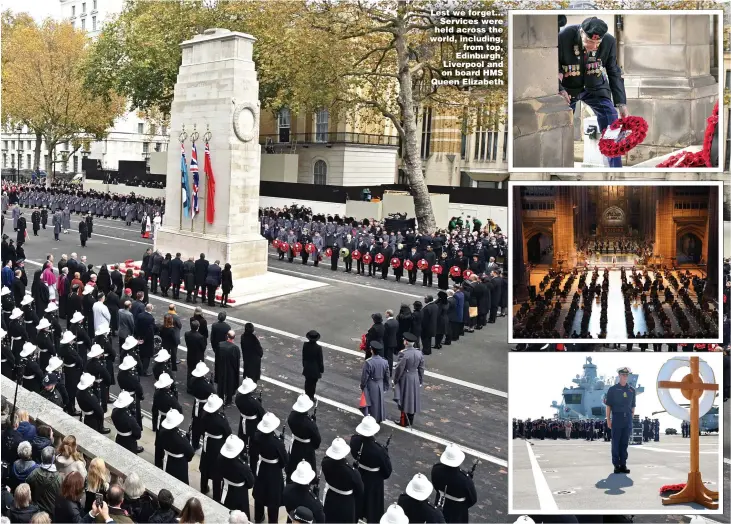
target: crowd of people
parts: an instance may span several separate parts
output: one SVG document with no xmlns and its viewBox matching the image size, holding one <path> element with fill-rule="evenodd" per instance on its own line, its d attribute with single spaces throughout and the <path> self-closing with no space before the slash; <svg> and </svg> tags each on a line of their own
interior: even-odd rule
<svg viewBox="0 0 731 524">
<path fill-rule="evenodd" d="M 704 297 L 706 279 L 686 269 L 674 271 L 667 267 L 650 267 L 640 270 L 633 266 L 629 269 L 620 267 L 621 291 L 623 300 L 626 331 L 630 338 L 644 339 L 663 338 L 715 338 L 719 330 L 716 311 Z M 603 268 L 601 285 L 597 282 L 600 274 L 598 266 L 591 270 L 586 267 L 573 269 L 569 271 L 550 269 L 539 284 L 539 294 L 531 287 L 528 301 L 523 303 L 514 316 L 514 336 L 521 339 L 534 338 L 592 338 L 603 339 L 607 337 L 609 281 L 609 268 Z M 590 320 L 594 301 L 600 305 L 599 333 L 591 333 Z M 635 328 L 636 307 L 640 307 L 646 328 L 642 331 Z M 571 301 L 561 329 L 559 325 L 563 305 L 575 286 Z M 581 320 L 577 331 L 575 324 L 575 317 L 581 310 Z M 689 291 L 692 284 L 693 294 Z"/>
<path fill-rule="evenodd" d="M 579 418 L 575 419 L 547 419 L 542 417 L 534 420 L 530 418 L 522 419 L 514 418 L 512 422 L 512 438 L 532 439 L 543 440 L 547 439 L 560 440 L 583 440 L 587 441 L 602 440 L 607 442 L 611 441 L 611 430 L 606 419 Z M 660 429 L 659 420 L 646 417 L 640 423 L 642 427 L 642 438 L 643 442 L 655 441 L 660 442 Z"/>
</svg>

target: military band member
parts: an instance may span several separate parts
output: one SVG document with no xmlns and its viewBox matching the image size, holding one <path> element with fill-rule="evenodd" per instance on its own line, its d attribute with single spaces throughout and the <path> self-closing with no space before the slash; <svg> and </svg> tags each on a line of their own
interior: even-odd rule
<svg viewBox="0 0 731 524">
<path fill-rule="evenodd" d="M 81 312 L 77 311 L 69 321 L 69 330 L 75 337 L 75 347 L 85 366 L 88 353 L 92 344 L 87 331 L 82 324 L 84 316 Z"/>
<path fill-rule="evenodd" d="M 132 355 L 126 355 L 119 367 L 119 372 L 117 376 L 117 381 L 121 390 L 130 394 L 133 398 L 134 404 L 130 409 L 133 413 L 138 424 L 142 427 L 141 401 L 144 400 L 144 393 L 139 378 L 138 369 L 138 363 Z"/>
<path fill-rule="evenodd" d="M 405 514 L 403 509 L 397 504 L 393 503 L 386 511 L 380 519 L 379 524 L 409 524 L 409 519 Z"/>
<path fill-rule="evenodd" d="M 166 373 L 172 377 L 175 376 L 171 369 L 170 361 L 171 357 L 170 353 L 165 349 L 163 348 L 154 356 L 153 375 L 157 381 L 161 374 Z"/>
<path fill-rule="evenodd" d="M 256 465 L 258 461 L 258 450 L 253 438 L 257 428 L 265 413 L 261 403 L 253 394 L 257 386 L 255 382 L 250 378 L 246 377 L 237 391 L 235 402 L 240 414 L 240 420 L 239 424 L 238 435 L 244 442 L 248 451 L 249 461 L 252 470 L 256 470 Z"/>
<path fill-rule="evenodd" d="M 110 376 L 109 386 L 116 385 L 114 370 L 114 362 L 116 358 L 116 352 L 113 347 L 112 341 L 110 336 L 111 330 L 109 323 L 103 323 L 99 326 L 96 326 L 94 342 L 102 347 L 104 355 L 103 362 Z"/>
<path fill-rule="evenodd" d="M 2 324 L 7 330 L 10 322 L 10 318 L 15 308 L 15 303 L 14 296 L 11 290 L 7 286 L 3 286 L 0 292 L 0 301 L 2 309 Z M 3 251 L 3 260 L 7 255 Z"/>
<path fill-rule="evenodd" d="M 559 92 L 574 111 L 578 101 L 586 103 L 593 111 L 597 117 L 600 131 L 603 131 L 620 116 L 625 117 L 629 115 L 627 108 L 623 74 L 617 63 L 617 46 L 616 39 L 608 33 L 608 26 L 604 21 L 596 17 L 586 18 L 580 25 L 567 25 L 558 35 L 558 52 Z M 621 157 L 608 158 L 610 167 L 621 168 Z"/>
<path fill-rule="evenodd" d="M 304 460 L 309 463 L 313 470 L 317 467 L 315 452 L 319 447 L 321 443 L 321 437 L 316 422 L 315 417 L 308 414 L 309 410 L 313 408 L 314 404 L 310 397 L 303 394 L 298 397 L 287 420 L 287 425 L 292 433 L 292 443 L 289 452 L 289 461 L 286 471 L 288 480 L 295 469 L 295 465 L 299 465 L 300 461 Z"/>
<path fill-rule="evenodd" d="M 611 429 L 612 448 L 611 453 L 615 474 L 622 473 L 629 474 L 630 470 L 625 466 L 628 456 L 627 449 L 631 438 L 636 394 L 634 388 L 627 383 L 630 372 L 629 368 L 623 367 L 618 369 L 619 383 L 610 387 L 606 395 L 606 417 L 609 429 Z"/>
<path fill-rule="evenodd" d="M 173 380 L 168 373 L 161 373 L 154 385 L 156 390 L 153 398 L 152 409 L 152 421 L 153 431 L 157 432 L 164 417 L 171 410 L 176 410 L 182 413 L 182 408 L 179 402 L 173 395 L 171 391 Z"/>
<path fill-rule="evenodd" d="M 376 441 L 375 436 L 381 428 L 378 422 L 372 416 L 366 415 L 356 428 L 356 434 L 350 438 L 350 454 L 356 459 L 357 465 L 364 487 L 363 500 L 358 517 L 370 523 L 378 521 L 384 512 L 384 481 L 390 477 L 392 472 L 392 466 L 387 447 Z"/>
<path fill-rule="evenodd" d="M 28 338 L 29 341 L 35 344 L 37 331 L 36 326 L 40 321 L 33 305 L 34 299 L 29 295 L 25 295 L 21 302 L 21 306 L 23 313 L 23 320 Z"/>
<path fill-rule="evenodd" d="M 129 335 L 124 341 L 121 345 L 120 352 L 120 359 L 123 361 L 127 356 L 131 356 L 137 363 L 137 370 L 138 374 L 141 370 L 141 367 L 138 350 L 139 341 L 133 336 Z"/>
<path fill-rule="evenodd" d="M 93 389 L 94 393 L 101 403 L 103 413 L 107 412 L 107 406 L 109 387 L 111 383 L 111 377 L 103 362 L 104 357 L 103 348 L 98 344 L 93 344 L 90 351 L 87 356 L 87 363 L 85 367 L 85 372 L 93 376 L 94 380 Z"/>
<path fill-rule="evenodd" d="M 188 472 L 189 464 L 195 453 L 190 443 L 181 430 L 177 429 L 185 418 L 179 409 L 172 408 L 167 413 L 159 428 L 155 443 L 155 465 L 185 484 L 189 484 L 189 477 Z"/>
<path fill-rule="evenodd" d="M 26 342 L 23 347 L 20 353 L 20 360 L 25 363 L 21 385 L 31 392 L 40 393 L 44 376 L 44 374 L 41 369 L 36 360 L 36 355 L 37 349 L 35 345 L 30 342 Z"/>
<path fill-rule="evenodd" d="M 204 432 L 203 447 L 200 462 L 201 481 L 200 482 L 201 492 L 205 494 L 208 492 L 208 480 L 212 480 L 213 490 L 212 499 L 219 501 L 221 497 L 222 481 L 221 472 L 217 467 L 220 451 L 225 441 L 232 432 L 228 421 L 222 409 L 224 400 L 212 393 L 204 406 L 203 425 Z"/>
<path fill-rule="evenodd" d="M 336 437 L 326 452 L 326 457 L 322 458 L 321 468 L 325 483 L 323 504 L 327 523 L 357 523 L 359 510 L 362 504 L 364 491 L 363 482 L 359 474 L 345 459 L 350 452 L 350 448 L 343 438 Z"/>
<path fill-rule="evenodd" d="M 268 523 L 277 523 L 279 508 L 282 504 L 282 498 L 284 483 L 283 472 L 287 465 L 288 457 L 283 441 L 273 433 L 279 427 L 280 421 L 273 413 L 267 412 L 257 426 L 257 431 L 253 437 L 259 454 L 256 471 L 256 482 L 252 493 L 255 503 L 255 513 L 254 518 L 255 522 L 263 522 L 266 507 Z"/>
<path fill-rule="evenodd" d="M 242 510 L 249 518 L 250 510 L 248 490 L 254 487 L 255 479 L 253 472 L 241 455 L 244 451 L 245 445 L 243 441 L 235 435 L 229 435 L 220 451 L 216 468 L 221 474 L 223 483 L 220 503 L 230 510 Z"/>
<path fill-rule="evenodd" d="M 126 449 L 134 453 L 140 454 L 145 449 L 138 445 L 138 441 L 141 437 L 142 431 L 142 427 L 137 421 L 133 412 L 134 408 L 132 405 L 135 400 L 128 391 L 122 390 L 113 405 L 113 409 L 111 417 L 112 422 L 116 430 L 115 442 Z"/>
<path fill-rule="evenodd" d="M 284 488 L 283 497 L 283 503 L 288 515 L 292 515 L 299 507 L 304 507 L 309 509 L 312 513 L 313 517 L 311 522 L 320 523 L 325 523 L 326 519 L 322 504 L 316 495 L 309 488 L 316 476 L 315 472 L 311 466 L 307 461 L 302 460 L 297 466 L 291 477 L 291 483 Z"/>
<path fill-rule="evenodd" d="M 82 374 L 77 387 L 77 399 L 81 413 L 81 422 L 102 434 L 108 434 L 111 429 L 104 427 L 104 414 L 101 403 L 92 390 L 94 382 L 94 376 L 88 373 Z"/>
<path fill-rule="evenodd" d="M 44 311 L 44 318 L 48 320 L 52 328 L 53 342 L 57 351 L 63 330 L 60 324 L 59 317 L 59 308 L 58 304 L 54 302 L 50 302 L 46 307 Z"/>
<path fill-rule="evenodd" d="M 11 349 L 9 337 L 4 329 L 0 328 L 0 334 L 2 353 L 1 367 L 2 371 L 2 375 L 9 379 L 14 380 L 15 369 L 16 361 Z"/>
<path fill-rule="evenodd" d="M 440 457 L 440 463 L 433 466 L 431 474 L 432 483 L 437 489 L 437 499 L 434 504 L 439 505 L 439 498 L 444 497 L 442 512 L 446 523 L 469 523 L 469 510 L 477 501 L 477 495 L 473 479 L 464 471 L 460 467 L 466 457 L 459 447 L 450 443 Z"/>
<path fill-rule="evenodd" d="M 36 327 L 37 332 L 36 339 L 39 351 L 39 365 L 43 370 L 48 365 L 50 358 L 56 355 L 56 349 L 51 331 L 50 332 L 51 325 L 47 318 L 42 318 Z"/>
<path fill-rule="evenodd" d="M 412 479 L 407 486 L 405 492 L 400 495 L 397 502 L 403 508 L 404 512 L 408 518 L 409 522 L 444 523 L 445 519 L 441 511 L 429 504 L 428 499 L 433 491 L 433 487 L 430 481 L 422 474 L 418 473 Z"/>
<path fill-rule="evenodd" d="M 8 334 L 11 340 L 11 349 L 16 361 L 18 361 L 24 344 L 28 341 L 28 336 L 25 325 L 23 321 L 23 313 L 21 309 L 14 307 L 9 317 Z"/>
<path fill-rule="evenodd" d="M 84 363 L 76 348 L 75 337 L 70 331 L 64 331 L 60 342 L 58 355 L 63 361 L 63 369 L 64 381 L 68 395 L 68 402 L 66 405 L 66 409 L 69 414 L 73 416 L 77 416 L 76 405 L 77 387 L 83 372 Z"/>
<path fill-rule="evenodd" d="M 191 373 L 192 378 L 189 387 L 189 391 L 193 396 L 192 426 L 191 433 L 192 446 L 196 451 L 200 446 L 200 439 L 204 432 L 204 426 L 203 419 L 204 413 L 203 408 L 211 395 L 215 393 L 215 388 L 212 383 L 207 377 L 210 371 L 205 362 L 198 362 L 195 368 Z"/>
</svg>

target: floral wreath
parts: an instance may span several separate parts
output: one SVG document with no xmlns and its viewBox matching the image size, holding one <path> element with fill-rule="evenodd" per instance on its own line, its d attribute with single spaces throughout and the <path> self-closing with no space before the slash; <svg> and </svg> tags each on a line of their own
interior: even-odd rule
<svg viewBox="0 0 731 524">
<path fill-rule="evenodd" d="M 646 137 L 648 129 L 648 124 L 644 118 L 636 116 L 628 116 L 617 120 L 607 127 L 604 131 L 599 141 L 599 151 L 606 157 L 618 157 L 624 155 L 639 144 L 643 142 Z M 620 134 L 618 139 L 603 138 L 608 130 L 615 130 L 620 128 Z"/>
<path fill-rule="evenodd" d="M 718 114 L 719 106 L 717 101 L 711 115 L 707 120 L 707 124 L 704 135 L 703 147 L 701 151 L 693 152 L 683 151 L 670 157 L 656 166 L 659 168 L 683 168 L 706 167 L 712 167 L 711 148 L 713 139 L 719 120 Z"/>
</svg>

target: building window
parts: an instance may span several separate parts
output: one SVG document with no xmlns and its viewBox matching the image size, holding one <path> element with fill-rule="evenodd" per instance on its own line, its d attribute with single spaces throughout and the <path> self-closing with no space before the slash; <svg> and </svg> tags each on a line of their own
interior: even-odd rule
<svg viewBox="0 0 731 524">
<path fill-rule="evenodd" d="M 75 7 L 77 6 L 73 6 L 71 7 L 72 11 L 71 16 L 74 17 L 75 17 L 76 10 Z"/>
<path fill-rule="evenodd" d="M 75 21 L 73 20 L 72 19 L 71 24 L 72 29 L 75 29 Z"/>
<path fill-rule="evenodd" d="M 503 153 L 503 162 L 507 162 L 507 151 L 508 137 L 508 133 L 506 130 L 504 133 Z"/>
<path fill-rule="evenodd" d="M 137 129 L 137 133 L 139 134 L 143 134 L 144 132 L 144 123 L 138 123 Z"/>
<path fill-rule="evenodd" d="M 82 3 L 82 13 L 86 13 L 86 3 L 84 3 L 86 2 Z"/>
<path fill-rule="evenodd" d="M 73 171 L 75 174 L 78 170 L 78 158 L 75 154 L 75 156 L 73 156 Z"/>
<path fill-rule="evenodd" d="M 423 113 L 421 135 L 421 159 L 427 159 L 430 155 L 430 148 L 432 124 L 432 107 L 426 107 Z"/>
<path fill-rule="evenodd" d="M 45 169 L 48 169 L 49 165 L 49 158 L 48 154 L 45 154 L 44 157 L 44 164 L 43 164 Z"/>
<path fill-rule="evenodd" d="M 284 108 L 280 109 L 278 113 L 278 143 L 286 143 L 290 142 L 291 114 L 289 108 Z"/>
<path fill-rule="evenodd" d="M 322 109 L 316 112 L 316 142 L 328 142 L 329 115 L 329 111 L 326 109 Z"/>
<path fill-rule="evenodd" d="M 7 140 L 3 140 L 3 150 L 8 150 L 8 142 Z"/>
<path fill-rule="evenodd" d="M 97 0 L 93 0 L 93 11 L 96 11 L 97 9 Z"/>
<path fill-rule="evenodd" d="M 3 153 L 3 166 L 4 168 L 7 167 L 7 154 L 5 153 Z"/>
<path fill-rule="evenodd" d="M 81 30 L 84 31 L 85 31 L 85 19 L 82 19 L 81 22 Z"/>
<path fill-rule="evenodd" d="M 159 142 L 158 141 L 155 145 L 154 151 L 157 152 L 161 152 L 161 150 L 162 144 Z"/>
<path fill-rule="evenodd" d="M 161 134 L 162 136 L 166 136 L 167 134 L 167 127 L 166 125 L 162 125 L 161 128 Z"/>
<path fill-rule="evenodd" d="M 149 153 L 149 147 L 150 143 L 146 142 L 143 142 L 143 154 L 145 154 Z"/>
<path fill-rule="evenodd" d="M 16 141 L 12 140 L 10 143 L 11 147 L 11 150 L 15 150 L 16 148 Z"/>
<path fill-rule="evenodd" d="M 31 150 L 32 148 L 31 141 L 29 140 L 27 141 L 26 142 L 26 148 L 27 150 Z"/>
<path fill-rule="evenodd" d="M 498 148 L 498 135 L 499 137 L 497 112 L 482 109 L 479 113 L 475 137 L 475 146 L 474 159 L 480 161 L 496 161 Z"/>
<path fill-rule="evenodd" d="M 92 16 L 92 31 L 96 31 L 97 29 L 97 23 L 96 16 Z"/>
<path fill-rule="evenodd" d="M 64 142 L 63 145 L 63 151 L 69 151 L 69 144 L 68 142 Z"/>
<path fill-rule="evenodd" d="M 467 122 L 466 115 L 462 122 L 461 139 L 461 148 L 460 155 L 462 160 L 465 160 L 467 156 L 467 144 L 468 140 L 467 127 Z"/>
<path fill-rule="evenodd" d="M 326 185 L 327 179 L 327 163 L 323 160 L 317 160 L 314 165 L 314 185 Z"/>
<path fill-rule="evenodd" d="M 403 169 L 398 169 L 398 174 L 397 183 L 400 185 L 408 185 L 409 183 L 408 176 L 405 170 Z"/>
<path fill-rule="evenodd" d="M 22 169 L 23 167 L 23 158 L 21 154 L 18 154 L 18 170 Z"/>
<path fill-rule="evenodd" d="M 64 173 L 68 171 L 68 164 L 67 160 L 65 160 L 62 162 L 61 171 L 64 172 Z"/>
<path fill-rule="evenodd" d="M 473 187 L 472 179 L 471 178 L 466 171 L 460 171 L 460 187 Z"/>
<path fill-rule="evenodd" d="M 31 154 L 27 154 L 26 157 L 26 162 L 29 168 L 33 167 L 32 166 Z"/>
</svg>

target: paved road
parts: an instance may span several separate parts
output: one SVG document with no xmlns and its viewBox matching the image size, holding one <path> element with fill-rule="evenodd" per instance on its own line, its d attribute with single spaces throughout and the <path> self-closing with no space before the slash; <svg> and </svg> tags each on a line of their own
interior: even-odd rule
<svg viewBox="0 0 731 524">
<path fill-rule="evenodd" d="M 402 302 L 410 304 L 425 295 L 423 287 L 333 272 L 328 268 L 281 262 L 272 257 L 270 267 L 271 271 L 322 281 L 329 285 L 313 291 L 228 309 L 229 323 L 240 336 L 246 321 L 255 322 L 265 352 L 262 367 L 265 406 L 284 420 L 302 387 L 300 351 L 304 333 L 316 328 L 323 336 L 326 370 L 317 392 L 321 399 L 318 411 L 318 424 L 327 444 L 336 436 L 350 436 L 360 417 L 357 405 L 362 354 L 356 350 L 361 336 L 369 327 L 371 313 L 389 308 L 397 310 Z M 507 321 L 502 317 L 495 325 L 464 338 L 427 358 L 427 369 L 432 375 L 426 378 L 423 394 L 423 413 L 417 416 L 414 430 L 408 431 L 395 427 L 382 427 L 382 440 L 394 431 L 391 447 L 395 473 L 386 485 L 386 502 L 395 501 L 415 472 L 429 473 L 445 442 L 452 441 L 470 449 L 465 467 L 477 457 L 481 459 L 476 480 L 480 502 L 472 511 L 475 521 L 504 521 L 507 508 L 506 485 L 507 437 L 507 345 L 503 341 Z M 85 248 L 81 248 L 77 234 L 61 235 L 60 242 L 54 242 L 51 230 L 41 230 L 38 238 L 31 236 L 25 246 L 29 273 L 49 252 L 59 259 L 60 253 L 86 255 L 91 264 L 115 263 L 130 258 L 139 260 L 149 243 L 140 237 L 137 228 L 125 228 L 124 223 L 96 219 L 93 235 Z M 183 360 L 176 377 L 187 425 L 192 408 L 191 398 L 185 391 L 186 355 L 182 346 L 179 355 Z M 151 295 L 155 316 L 160 321 L 171 300 Z M 152 378 L 143 378 L 146 396 L 142 409 L 150 411 L 153 391 Z M 194 306 L 177 301 L 178 310 L 186 326 Z M 210 327 L 221 309 L 204 306 L 204 311 Z M 235 408 L 226 412 L 232 425 L 239 423 Z M 394 420 L 399 414 L 391 403 L 389 417 Z M 144 454 L 152 452 L 150 443 Z M 210 367 L 213 356 L 209 349 Z"/>
</svg>

